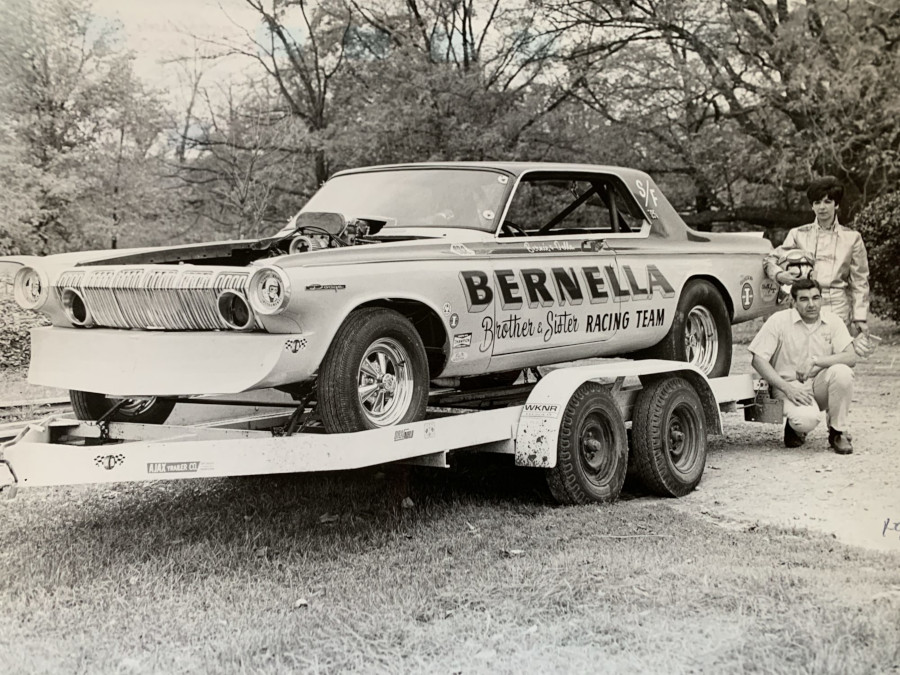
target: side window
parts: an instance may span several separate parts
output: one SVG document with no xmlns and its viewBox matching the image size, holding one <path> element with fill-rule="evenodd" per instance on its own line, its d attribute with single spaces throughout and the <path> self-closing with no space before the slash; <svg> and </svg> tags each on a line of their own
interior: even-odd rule
<svg viewBox="0 0 900 675">
<path fill-rule="evenodd" d="M 500 232 L 512 236 L 513 231 L 530 236 L 557 236 L 578 234 L 639 233 L 646 221 L 642 213 L 624 187 L 617 181 L 601 175 L 590 176 L 534 174 L 526 176 L 518 185 L 504 220 L 510 225 Z"/>
<path fill-rule="evenodd" d="M 520 183 L 507 213 L 507 220 L 511 221 L 530 235 L 546 234 L 575 233 L 582 231 L 611 230 L 609 211 L 603 203 L 595 198 L 593 185 L 585 180 L 540 179 L 536 180 L 524 180 Z"/>
</svg>

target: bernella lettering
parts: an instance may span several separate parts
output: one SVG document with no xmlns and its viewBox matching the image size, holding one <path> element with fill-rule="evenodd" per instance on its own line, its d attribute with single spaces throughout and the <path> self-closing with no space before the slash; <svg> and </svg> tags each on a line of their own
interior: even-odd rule
<svg viewBox="0 0 900 675">
<path fill-rule="evenodd" d="M 647 265 L 642 275 L 626 265 L 618 272 L 614 266 L 553 267 L 549 271 L 542 268 L 500 269 L 493 271 L 493 281 L 487 273 L 479 270 L 461 271 L 459 277 L 465 294 L 469 312 L 476 313 L 485 310 L 497 296 L 503 310 L 520 310 L 526 302 L 529 308 L 544 307 L 555 305 L 581 305 L 586 299 L 590 304 L 606 303 L 612 297 L 615 302 L 647 300 L 657 294 L 665 298 L 672 297 L 675 292 L 672 285 L 655 265 Z"/>
</svg>

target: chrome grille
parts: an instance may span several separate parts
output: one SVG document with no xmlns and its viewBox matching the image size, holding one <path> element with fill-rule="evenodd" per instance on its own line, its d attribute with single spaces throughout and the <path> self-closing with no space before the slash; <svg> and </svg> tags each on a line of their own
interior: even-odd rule
<svg viewBox="0 0 900 675">
<path fill-rule="evenodd" d="M 158 266 L 97 267 L 66 270 L 53 287 L 59 301 L 65 288 L 72 288 L 79 291 L 97 326 L 119 328 L 131 328 L 165 330 L 229 330 L 217 311 L 217 298 L 221 291 L 228 289 L 238 291 L 246 295 L 250 272 L 226 268 L 156 265 Z"/>
</svg>

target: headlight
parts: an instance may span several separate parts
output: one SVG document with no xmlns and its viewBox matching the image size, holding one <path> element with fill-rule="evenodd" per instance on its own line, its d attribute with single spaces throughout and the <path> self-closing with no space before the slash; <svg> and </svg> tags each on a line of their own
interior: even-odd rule
<svg viewBox="0 0 900 675">
<path fill-rule="evenodd" d="M 286 307 L 290 297 L 290 283 L 288 277 L 281 269 L 273 267 L 265 267 L 256 271 L 251 278 L 248 291 L 250 305 L 258 313 L 264 315 L 273 315 L 282 312 Z"/>
<path fill-rule="evenodd" d="M 47 300 L 49 293 L 49 283 L 46 277 L 34 268 L 26 266 L 17 271 L 14 280 L 14 297 L 17 303 L 23 308 L 33 310 L 39 309 Z"/>
</svg>

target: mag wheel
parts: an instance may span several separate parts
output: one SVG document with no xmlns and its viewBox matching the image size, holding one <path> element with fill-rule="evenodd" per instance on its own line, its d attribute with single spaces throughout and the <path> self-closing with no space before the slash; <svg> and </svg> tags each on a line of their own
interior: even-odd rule
<svg viewBox="0 0 900 675">
<path fill-rule="evenodd" d="M 353 312 L 339 329 L 323 360 L 318 379 L 318 410 L 326 429 L 332 433 L 357 431 L 416 421 L 424 417 L 427 400 L 429 375 L 426 354 L 420 337 L 410 321 L 399 312 L 383 308 L 364 308 Z"/>
<path fill-rule="evenodd" d="M 700 482 L 705 466 L 707 447 L 706 427 L 702 404 L 696 391 L 688 381 L 680 377 L 669 377 L 651 382 L 639 395 L 635 405 L 632 429 L 632 455 L 635 472 L 648 489 L 659 495 L 677 497 L 687 495 Z"/>
<path fill-rule="evenodd" d="M 671 329 L 662 342 L 650 350 L 651 357 L 688 362 L 695 366 L 710 378 L 729 375 L 732 356 L 732 338 L 729 315 L 721 295 L 712 283 L 702 280 L 692 280 L 685 287 L 679 300 Z"/>
<path fill-rule="evenodd" d="M 107 420 L 115 422 L 127 422 L 147 424 L 162 424 L 169 416 L 176 404 L 172 401 L 155 397 L 116 398 L 97 393 L 74 390 L 70 390 L 69 395 L 73 410 L 78 419 L 91 421 L 98 420 L 109 412 L 113 407 L 118 405 L 117 409 Z"/>
<path fill-rule="evenodd" d="M 618 498 L 625 480 L 628 450 L 625 423 L 614 398 L 606 389 L 597 383 L 587 382 L 580 387 L 571 398 L 564 413 L 558 437 L 556 466 L 548 471 L 547 480 L 551 493 L 558 502 L 568 504 L 585 504 L 593 502 L 610 502 Z"/>
</svg>

